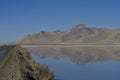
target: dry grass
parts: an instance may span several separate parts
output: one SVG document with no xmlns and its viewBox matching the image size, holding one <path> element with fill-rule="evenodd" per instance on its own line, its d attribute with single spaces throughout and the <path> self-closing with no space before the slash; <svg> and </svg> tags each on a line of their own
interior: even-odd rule
<svg viewBox="0 0 120 80">
<path fill-rule="evenodd" d="M 0 69 L 0 80 L 54 80 L 54 76 L 53 72 L 50 72 L 48 68 L 48 67 L 40 65 L 33 61 L 29 54 L 28 53 L 26 49 L 19 47 L 21 46 L 17 46 L 13 49 L 12 49 L 7 58 L 4 64 Z"/>
</svg>

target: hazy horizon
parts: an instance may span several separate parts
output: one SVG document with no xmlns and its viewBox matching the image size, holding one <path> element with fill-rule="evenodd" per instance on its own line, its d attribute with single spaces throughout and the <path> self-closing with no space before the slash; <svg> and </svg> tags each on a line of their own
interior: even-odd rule
<svg viewBox="0 0 120 80">
<path fill-rule="evenodd" d="M 66 30 L 71 28 L 78 24 L 85 24 L 88 26 L 111 28 L 119 28 L 120 24 L 119 22 L 120 18 L 120 9 L 119 11 L 120 4 L 119 6 L 120 1 L 114 0 L 107 1 L 101 0 L 102 1 L 90 0 L 92 1 L 86 0 L 74 0 L 66 1 L 60 0 L 62 1 L 50 0 L 35 0 L 37 1 L 29 0 L 22 0 L 18 1 L 14 0 L 0 0 L 0 22 L 1 29 L 0 30 L 0 41 L 1 43 L 14 41 L 25 35 L 29 34 L 36 33 L 42 30 L 48 31 L 61 30 Z"/>
</svg>

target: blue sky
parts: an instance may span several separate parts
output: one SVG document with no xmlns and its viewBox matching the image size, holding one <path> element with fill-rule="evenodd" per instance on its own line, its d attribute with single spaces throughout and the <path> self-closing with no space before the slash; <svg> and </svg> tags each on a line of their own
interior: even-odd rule
<svg viewBox="0 0 120 80">
<path fill-rule="evenodd" d="M 105 27 L 110 28 L 119 28 L 120 26 L 120 0 L 0 0 L 0 41 L 1 43 L 6 42 L 14 41 L 25 35 L 39 32 L 42 30 L 51 31 L 59 29 L 61 30 L 65 30 L 70 28 L 77 24 L 85 24 L 89 26 Z"/>
</svg>

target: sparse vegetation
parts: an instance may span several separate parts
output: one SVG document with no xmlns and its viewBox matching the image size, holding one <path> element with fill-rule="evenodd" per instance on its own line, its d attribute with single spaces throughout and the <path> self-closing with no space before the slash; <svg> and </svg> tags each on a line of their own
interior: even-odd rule
<svg viewBox="0 0 120 80">
<path fill-rule="evenodd" d="M 26 49 L 19 47 L 21 46 L 16 46 L 9 54 L 9 55 L 6 62 L 4 64 L 0 69 L 0 80 L 54 80 L 54 73 L 50 71 L 48 67 L 46 66 L 40 65 L 38 64 L 34 61 L 32 59 L 28 53 Z M 10 70 L 9 68 L 10 66 Z"/>
</svg>

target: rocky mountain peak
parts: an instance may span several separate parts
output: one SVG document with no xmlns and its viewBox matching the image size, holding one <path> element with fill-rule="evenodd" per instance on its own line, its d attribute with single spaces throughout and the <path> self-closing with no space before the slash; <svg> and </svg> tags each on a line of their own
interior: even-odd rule
<svg viewBox="0 0 120 80">
<path fill-rule="evenodd" d="M 44 36 L 49 33 L 45 31 L 40 31 L 40 32 L 35 35 L 42 36 Z"/>
<path fill-rule="evenodd" d="M 88 26 L 87 28 L 85 24 L 79 24 L 77 25 L 70 30 L 73 31 L 84 30 L 88 29 Z"/>
<path fill-rule="evenodd" d="M 83 28 L 87 28 L 85 24 L 79 24 L 77 25 L 73 28 L 78 28 L 79 29 Z"/>
<path fill-rule="evenodd" d="M 53 31 L 53 33 L 60 33 L 62 31 L 58 30 L 54 30 L 56 31 Z"/>
<path fill-rule="evenodd" d="M 70 30 L 70 33 L 81 34 L 93 34 L 95 32 L 90 28 L 88 27 L 84 24 L 79 24 L 77 25 Z"/>
<path fill-rule="evenodd" d="M 94 27 L 96 28 L 90 27 L 88 27 L 84 24 L 79 24 L 70 29 L 65 31 L 55 30 L 57 31 L 50 32 L 42 31 L 38 33 L 27 36 L 26 36 L 22 39 L 18 40 L 17 43 L 22 44 L 20 43 L 25 44 L 27 43 L 32 44 L 53 44 L 66 43 L 81 44 L 87 44 L 87 43 L 91 44 L 95 43 L 93 44 L 110 44 L 114 43 L 115 44 L 120 43 L 120 34 L 119 36 L 120 30 L 116 30 L 112 29 L 112 30 L 104 28 L 100 28 Z"/>
</svg>

